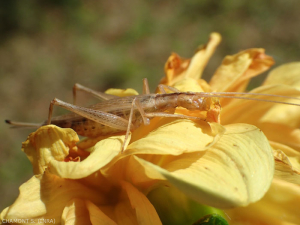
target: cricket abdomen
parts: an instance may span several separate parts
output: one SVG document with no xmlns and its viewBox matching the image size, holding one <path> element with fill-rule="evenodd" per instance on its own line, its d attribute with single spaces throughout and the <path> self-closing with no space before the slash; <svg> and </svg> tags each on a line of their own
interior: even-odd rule
<svg viewBox="0 0 300 225">
<path fill-rule="evenodd" d="M 81 120 L 57 120 L 51 121 L 51 125 L 52 124 L 56 125 L 62 128 L 71 128 L 79 135 L 87 137 L 95 137 L 109 135 L 115 134 L 117 133 L 124 132 L 123 130 L 117 129 L 103 125 L 94 121 L 84 118 L 79 119 Z"/>
</svg>

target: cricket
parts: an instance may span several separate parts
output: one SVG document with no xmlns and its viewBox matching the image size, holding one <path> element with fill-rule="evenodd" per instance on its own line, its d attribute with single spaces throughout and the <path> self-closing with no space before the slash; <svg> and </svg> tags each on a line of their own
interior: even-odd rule
<svg viewBox="0 0 300 225">
<path fill-rule="evenodd" d="M 79 135 L 87 137 L 94 137 L 117 134 L 122 132 L 126 132 L 124 141 L 122 145 L 121 153 L 124 152 L 125 145 L 130 133 L 143 124 L 148 125 L 152 117 L 169 117 L 196 120 L 203 120 L 203 118 L 179 114 L 174 114 L 176 107 L 182 107 L 188 110 L 196 110 L 205 111 L 209 110 L 210 104 L 212 98 L 227 98 L 251 100 L 285 104 L 299 106 L 300 104 L 266 99 L 258 99 L 254 97 L 257 96 L 280 97 L 286 99 L 293 99 L 300 100 L 299 98 L 293 97 L 267 94 L 232 92 L 181 92 L 176 88 L 164 85 L 157 86 L 161 94 L 151 94 L 149 90 L 148 80 L 143 78 L 143 94 L 124 97 L 120 97 L 99 92 L 76 83 L 73 88 L 73 104 L 71 104 L 55 98 L 50 102 L 48 120 L 40 124 L 17 122 L 9 120 L 4 121 L 14 127 L 39 127 L 45 125 L 53 124 L 63 128 L 72 128 Z M 88 107 L 84 107 L 76 105 L 76 97 L 78 91 L 85 92 L 102 100 L 102 101 L 94 105 Z M 71 113 L 51 118 L 54 105 L 64 108 L 73 113 Z M 168 94 L 166 90 L 173 92 Z"/>
</svg>

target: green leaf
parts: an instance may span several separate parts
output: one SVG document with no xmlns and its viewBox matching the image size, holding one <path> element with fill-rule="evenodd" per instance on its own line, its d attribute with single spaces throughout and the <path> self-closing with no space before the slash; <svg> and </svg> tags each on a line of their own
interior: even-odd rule
<svg viewBox="0 0 300 225">
<path fill-rule="evenodd" d="M 209 214 L 211 215 L 207 215 L 203 217 L 199 220 L 196 222 L 192 224 L 194 225 L 228 225 L 228 222 L 221 216 L 217 214 Z"/>
<path fill-rule="evenodd" d="M 225 215 L 222 210 L 211 207 L 201 204 L 200 204 L 193 200 L 189 198 L 184 194 L 174 187 L 166 186 L 161 185 L 157 188 L 151 191 L 147 196 L 150 201 L 155 208 L 161 220 L 164 225 L 170 224 L 174 225 L 191 224 L 195 221 L 204 216 L 208 214 L 214 214 L 212 215 L 218 214 Z"/>
</svg>

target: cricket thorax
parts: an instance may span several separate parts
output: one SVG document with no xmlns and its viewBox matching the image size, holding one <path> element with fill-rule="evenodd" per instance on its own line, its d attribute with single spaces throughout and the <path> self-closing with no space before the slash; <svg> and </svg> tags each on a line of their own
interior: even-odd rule
<svg viewBox="0 0 300 225">
<path fill-rule="evenodd" d="M 196 93 L 179 93 L 178 96 L 178 106 L 183 107 L 189 110 L 207 110 L 209 107 L 207 103 L 207 99 L 195 94 Z"/>
</svg>

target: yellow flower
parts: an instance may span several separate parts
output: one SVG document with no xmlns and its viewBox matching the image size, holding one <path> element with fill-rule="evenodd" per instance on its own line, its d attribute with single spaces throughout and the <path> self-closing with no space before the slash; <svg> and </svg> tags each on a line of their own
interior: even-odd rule
<svg viewBox="0 0 300 225">
<path fill-rule="evenodd" d="M 300 219 L 298 211 L 300 207 L 300 152 L 300 131 L 298 128 L 300 124 L 300 107 L 296 106 L 270 103 L 269 102 L 249 101 L 242 99 L 221 99 L 222 110 L 220 116 L 222 125 L 237 123 L 253 124 L 262 130 L 269 140 L 270 145 L 272 146 L 275 163 L 275 172 L 271 187 L 262 200 L 259 201 L 246 207 L 240 207 L 225 211 L 230 218 L 229 221 L 233 224 L 300 224 Z M 231 56 L 226 56 L 221 65 L 216 71 L 205 91 L 226 92 L 244 92 L 251 78 L 265 71 L 274 63 L 272 58 L 264 54 L 264 49 L 250 49 Z M 167 76 L 161 82 L 170 85 L 175 85 L 179 82 L 187 82 L 187 80 L 192 83 L 189 87 L 185 86 L 186 90 L 193 90 L 195 83 L 205 83 L 200 79 L 203 71 L 203 61 L 207 62 L 206 54 L 210 58 L 211 52 L 220 41 L 220 35 L 213 33 L 207 46 L 196 53 L 191 60 L 184 61 L 183 65 L 170 62 L 175 61 L 179 61 L 175 55 L 171 56 L 166 65 L 166 69 Z M 283 65 L 271 71 L 262 86 L 254 89 L 249 93 L 277 95 L 282 95 L 290 97 L 300 97 L 299 87 L 300 83 L 300 62 L 295 62 Z M 268 100 L 283 101 L 291 103 L 300 103 L 291 99 L 287 100 L 279 97 L 263 96 L 256 96 L 255 98 Z M 176 69 L 186 65 L 186 62 L 194 62 L 189 66 L 193 68 L 186 67 L 184 71 Z M 199 60 L 200 56 L 204 56 L 205 59 Z M 249 160 L 256 161 L 250 157 Z M 190 73 L 188 71 L 197 71 Z"/>
<path fill-rule="evenodd" d="M 212 99 L 210 109 L 206 112 L 194 112 L 178 108 L 175 113 L 183 113 L 191 115 L 202 115 L 207 121 L 194 121 L 185 119 L 163 118 L 154 118 L 148 126 L 143 125 L 131 133 L 130 141 L 124 153 L 120 154 L 124 135 L 86 139 L 78 143 L 77 133 L 70 129 L 62 129 L 51 125 L 42 127 L 28 137 L 27 141 L 23 143 L 23 149 L 32 163 L 35 176 L 20 187 L 20 195 L 13 205 L 3 210 L 0 218 L 4 221 L 16 219 L 34 219 L 34 223 L 40 219 L 54 219 L 56 223 L 74 223 L 80 221 L 79 224 L 160 224 L 165 221 L 158 207 L 164 202 L 158 202 L 156 198 L 166 199 L 170 197 L 186 211 L 192 211 L 191 200 L 195 201 L 194 206 L 200 209 L 199 203 L 222 209 L 247 206 L 260 200 L 270 188 L 274 173 L 274 160 L 273 151 L 268 140 L 259 128 L 249 124 L 233 123 L 222 125 L 223 117 L 217 99 Z M 209 58 L 220 41 L 219 34 L 212 34 L 210 42 L 199 50 L 191 60 L 184 60 L 173 54 L 166 64 L 166 77 L 161 82 L 183 91 L 209 92 L 219 87 L 216 81 L 210 85 L 199 78 Z M 254 49 L 240 53 L 224 62 L 232 67 L 225 72 L 235 72 L 229 80 L 234 82 L 223 90 L 241 90 L 251 77 L 267 69 L 273 63 L 272 59 L 264 54 L 262 49 Z M 197 211 L 187 217 L 185 223 L 190 224 L 203 216 L 203 212 Z M 110 90 L 114 94 L 120 96 L 137 94 L 132 90 L 124 91 Z M 233 100 L 224 102 L 225 107 L 235 103 Z M 165 194 L 157 194 L 158 190 L 169 189 Z M 226 71 L 224 67 L 215 74 L 221 74 Z M 177 219 L 168 223 L 179 224 Z M 233 218 L 234 212 L 228 211 Z M 222 79 L 223 86 L 226 79 Z"/>
</svg>

